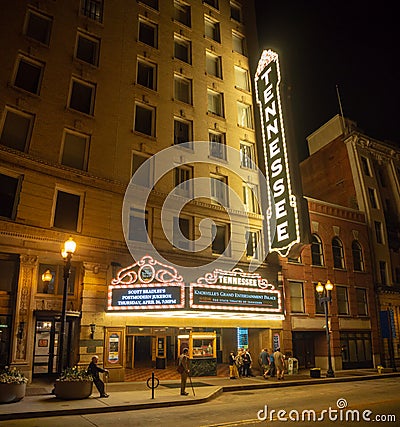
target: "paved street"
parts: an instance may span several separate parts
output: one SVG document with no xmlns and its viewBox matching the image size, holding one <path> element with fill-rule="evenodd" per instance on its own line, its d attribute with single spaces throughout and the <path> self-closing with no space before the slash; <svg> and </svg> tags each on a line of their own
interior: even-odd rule
<svg viewBox="0 0 400 427">
<path fill-rule="evenodd" d="M 122 426 L 149 427 L 153 426 L 172 427 L 188 426 L 192 427 L 275 426 L 285 425 L 302 426 L 318 425 L 325 426 L 367 426 L 380 424 L 388 426 L 400 426 L 400 385 L 398 377 L 374 380 L 312 385 L 304 385 L 284 388 L 243 390 L 224 393 L 218 397 L 205 403 L 180 407 L 158 408 L 121 412 L 86 415 L 3 421 L 0 426 L 9 427 L 62 427 L 66 426 L 81 427 L 103 427 L 117 425 Z M 286 418 L 286 421 L 279 421 L 277 417 Z M 295 421 L 297 416 L 300 421 Z M 361 421 L 356 421 L 358 416 Z M 316 421 L 313 421 L 314 413 Z M 302 416 L 306 421 L 302 422 Z"/>
</svg>

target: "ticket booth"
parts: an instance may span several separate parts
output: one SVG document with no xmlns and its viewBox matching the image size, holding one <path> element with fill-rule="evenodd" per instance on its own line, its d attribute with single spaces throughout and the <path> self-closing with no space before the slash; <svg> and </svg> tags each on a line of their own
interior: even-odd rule
<svg viewBox="0 0 400 427">
<path fill-rule="evenodd" d="M 217 374 L 216 336 L 216 332 L 191 332 L 188 334 L 178 336 L 178 351 L 180 356 L 184 348 L 188 348 L 189 352 L 188 354 L 190 361 L 191 376 L 216 376 Z"/>
</svg>

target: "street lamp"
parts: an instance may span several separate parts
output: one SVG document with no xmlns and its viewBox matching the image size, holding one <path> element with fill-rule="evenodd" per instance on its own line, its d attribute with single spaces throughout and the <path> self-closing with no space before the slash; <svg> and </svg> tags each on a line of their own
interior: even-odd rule
<svg viewBox="0 0 400 427">
<path fill-rule="evenodd" d="M 331 303 L 332 299 L 331 292 L 333 288 L 333 284 L 328 280 L 324 287 L 319 281 L 316 287 L 316 291 L 318 292 L 320 304 L 324 306 L 326 335 L 328 355 L 328 368 L 326 376 L 329 377 L 335 377 L 334 372 L 332 366 L 331 353 L 330 336 L 328 316 L 328 303 Z"/>
<path fill-rule="evenodd" d="M 66 313 L 68 290 L 68 282 L 70 275 L 71 266 L 71 262 L 72 256 L 76 248 L 76 244 L 71 236 L 64 244 L 62 249 L 61 254 L 64 259 L 64 265 L 63 276 L 64 282 L 63 293 L 62 308 L 61 323 L 59 341 L 59 351 L 58 366 L 58 370 L 61 374 L 65 366 L 64 357 L 65 352 L 64 350 L 65 340 L 66 318 L 67 318 Z"/>
</svg>

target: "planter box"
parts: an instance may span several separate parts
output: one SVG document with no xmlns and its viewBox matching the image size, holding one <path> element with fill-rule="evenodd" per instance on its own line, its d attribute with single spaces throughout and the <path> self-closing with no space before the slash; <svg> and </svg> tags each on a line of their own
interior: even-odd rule
<svg viewBox="0 0 400 427">
<path fill-rule="evenodd" d="M 11 403 L 20 401 L 25 395 L 26 389 L 26 385 L 25 383 L 21 384 L 12 384 L 0 383 L 0 403 Z"/>
<path fill-rule="evenodd" d="M 310 377 L 313 378 L 320 378 L 321 376 L 321 369 L 319 368 L 314 368 L 310 369 Z"/>
<path fill-rule="evenodd" d="M 58 398 L 66 400 L 75 400 L 88 398 L 92 394 L 93 381 L 61 381 L 57 380 L 55 384 L 54 394 Z"/>
</svg>

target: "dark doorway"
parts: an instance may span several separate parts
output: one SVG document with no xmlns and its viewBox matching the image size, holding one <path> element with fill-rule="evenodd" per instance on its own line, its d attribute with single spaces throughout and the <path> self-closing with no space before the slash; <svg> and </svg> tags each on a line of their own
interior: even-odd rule
<svg viewBox="0 0 400 427">
<path fill-rule="evenodd" d="M 152 367 L 151 347 L 152 337 L 150 336 L 135 336 L 134 349 L 134 367 L 137 368 L 148 367 Z"/>
<path fill-rule="evenodd" d="M 298 360 L 298 364 L 300 369 L 306 369 L 315 367 L 314 337 L 314 334 L 311 332 L 292 332 L 293 348 L 293 356 Z"/>
</svg>

